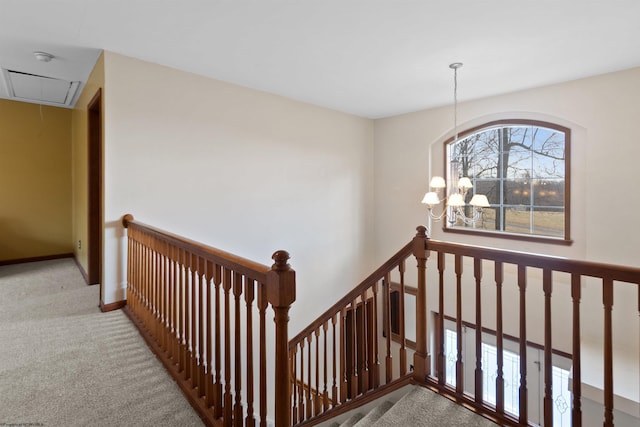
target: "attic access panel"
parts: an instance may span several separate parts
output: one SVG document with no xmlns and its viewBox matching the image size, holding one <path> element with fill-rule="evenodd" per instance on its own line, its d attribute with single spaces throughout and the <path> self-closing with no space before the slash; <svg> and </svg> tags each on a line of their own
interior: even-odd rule
<svg viewBox="0 0 640 427">
<path fill-rule="evenodd" d="M 8 93 L 11 97 L 22 100 L 61 106 L 71 106 L 76 92 L 80 82 L 75 82 L 11 70 L 3 70 L 3 73 Z"/>
</svg>

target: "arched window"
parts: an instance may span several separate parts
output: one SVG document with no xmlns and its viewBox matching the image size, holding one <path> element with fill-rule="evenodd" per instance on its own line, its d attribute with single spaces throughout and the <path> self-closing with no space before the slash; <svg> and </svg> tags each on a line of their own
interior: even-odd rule
<svg viewBox="0 0 640 427">
<path fill-rule="evenodd" d="M 550 123 L 527 120 L 510 120 L 489 123 L 462 133 L 456 142 L 448 141 L 445 148 L 447 182 L 457 182 L 460 177 L 470 177 L 474 189 L 466 194 L 467 204 L 475 193 L 487 195 L 490 206 L 483 209 L 481 219 L 468 225 L 461 221 L 445 224 L 445 231 L 456 231 L 494 233 L 514 237 L 540 237 L 565 242 L 570 240 L 569 213 L 570 129 Z"/>
</svg>

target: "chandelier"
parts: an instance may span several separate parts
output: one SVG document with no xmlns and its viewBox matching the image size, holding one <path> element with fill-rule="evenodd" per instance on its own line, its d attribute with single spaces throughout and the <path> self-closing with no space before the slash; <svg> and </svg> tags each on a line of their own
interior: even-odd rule
<svg viewBox="0 0 640 427">
<path fill-rule="evenodd" d="M 431 221 L 445 220 L 450 228 L 461 222 L 468 225 L 474 225 L 482 219 L 482 209 L 490 206 L 486 195 L 474 193 L 469 203 L 472 207 L 472 211 L 469 215 L 465 213 L 466 199 L 467 195 L 474 187 L 469 177 L 459 176 L 459 162 L 452 159 L 449 163 L 451 181 L 449 187 L 443 177 L 435 176 L 430 180 L 430 191 L 425 194 L 422 203 L 427 205 L 428 213 L 427 236 L 431 236 Z M 464 64 L 457 62 L 448 65 L 454 72 L 454 143 L 458 141 L 457 118 L 457 71 Z M 446 206 L 440 214 L 434 213 L 434 206 L 446 201 Z"/>
</svg>

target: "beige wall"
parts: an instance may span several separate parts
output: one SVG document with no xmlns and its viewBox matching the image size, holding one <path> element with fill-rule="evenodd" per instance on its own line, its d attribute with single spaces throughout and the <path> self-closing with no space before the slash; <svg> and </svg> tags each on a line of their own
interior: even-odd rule
<svg viewBox="0 0 640 427">
<path fill-rule="evenodd" d="M 433 238 L 511 249 L 628 265 L 637 264 L 640 233 L 633 232 L 635 213 L 640 209 L 640 200 L 626 197 L 631 188 L 627 183 L 635 182 L 636 160 L 640 155 L 640 144 L 636 143 L 637 100 L 640 95 L 640 67 L 630 70 L 494 97 L 460 103 L 458 110 L 458 129 L 463 130 L 497 118 L 536 118 L 561 124 L 572 129 L 571 212 L 572 246 L 563 246 L 443 233 L 439 224 L 434 225 Z M 415 226 L 426 223 L 426 209 L 420 202 L 427 189 L 430 175 L 443 175 L 443 141 L 453 134 L 453 109 L 449 106 L 375 121 L 375 193 L 376 197 L 375 222 L 378 259 L 382 259 L 407 240 L 415 231 Z M 615 217 L 603 218 L 616 200 L 625 200 L 625 209 L 618 211 Z"/>
<path fill-rule="evenodd" d="M 273 251 L 284 249 L 291 253 L 291 266 L 297 270 L 297 301 L 291 315 L 295 320 L 291 332 L 301 329 L 366 276 L 372 267 L 373 123 L 368 120 L 111 53 L 105 51 L 105 222 L 105 304 L 124 297 L 122 216 L 129 212 L 139 220 L 271 266 Z"/>
<path fill-rule="evenodd" d="M 87 127 L 88 119 L 87 106 L 99 89 L 104 87 L 104 62 L 102 54 L 98 60 L 79 97 L 73 110 L 72 121 L 72 184 L 73 188 L 72 211 L 72 240 L 76 258 L 86 273 L 88 265 L 87 249 L 88 245 L 88 177 L 87 173 L 88 161 L 88 131 Z M 77 242 L 81 242 L 80 249 Z"/>
<path fill-rule="evenodd" d="M 71 237 L 71 111 L 66 109 L 0 99 L 0 261 L 71 253 L 73 249 Z"/>
</svg>

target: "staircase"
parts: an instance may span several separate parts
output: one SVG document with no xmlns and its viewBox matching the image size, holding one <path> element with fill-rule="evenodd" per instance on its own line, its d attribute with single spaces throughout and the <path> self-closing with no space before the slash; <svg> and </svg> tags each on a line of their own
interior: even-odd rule
<svg viewBox="0 0 640 427">
<path fill-rule="evenodd" d="M 321 425 L 325 427 L 380 427 L 437 426 L 441 427 L 454 426 L 495 426 L 492 422 L 469 410 L 423 387 L 411 385 L 403 388 L 376 401 Z"/>
</svg>

